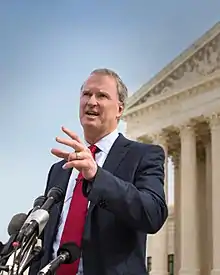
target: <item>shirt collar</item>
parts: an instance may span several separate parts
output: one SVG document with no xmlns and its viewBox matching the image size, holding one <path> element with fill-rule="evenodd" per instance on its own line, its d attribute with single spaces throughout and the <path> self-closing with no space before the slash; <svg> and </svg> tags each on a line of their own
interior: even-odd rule
<svg viewBox="0 0 220 275">
<path fill-rule="evenodd" d="M 118 131 L 117 127 L 114 131 L 107 135 L 102 138 L 102 139 L 95 143 L 96 146 L 103 152 L 107 154 L 108 154 L 113 144 L 117 138 L 119 134 Z M 88 146 L 90 145 L 87 141 L 86 144 Z"/>
</svg>

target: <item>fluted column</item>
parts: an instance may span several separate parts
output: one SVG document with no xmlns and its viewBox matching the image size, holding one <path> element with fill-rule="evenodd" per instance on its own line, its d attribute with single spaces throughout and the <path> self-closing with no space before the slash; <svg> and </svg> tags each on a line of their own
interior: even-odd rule
<svg viewBox="0 0 220 275">
<path fill-rule="evenodd" d="M 197 171 L 196 148 L 196 138 L 194 128 L 189 125 L 185 125 L 187 126 L 182 127 L 180 132 L 181 144 L 181 204 L 180 208 L 181 222 L 181 235 L 180 239 L 181 259 L 179 275 L 195 275 L 199 274 L 199 264 L 197 226 L 198 225 L 197 218 Z"/>
<path fill-rule="evenodd" d="M 206 239 L 205 246 L 206 244 L 207 266 L 207 270 L 208 270 L 206 274 L 210 274 L 212 267 L 212 253 L 213 255 L 212 246 L 212 166 L 211 161 L 212 163 L 211 150 L 211 140 L 206 140 L 205 144 L 205 148 L 206 152 L 205 151 L 206 159 L 206 201 L 206 228 L 207 230 L 206 235 Z"/>
<path fill-rule="evenodd" d="M 166 221 L 163 227 L 162 227 L 158 233 L 153 236 L 152 245 L 153 249 L 152 258 L 152 267 L 151 274 L 154 275 L 167 275 L 168 273 L 168 264 L 167 266 L 168 260 L 168 226 Z M 165 174 L 164 187 L 166 198 L 167 201 L 168 193 L 168 176 L 167 178 L 168 170 L 168 149 L 167 142 L 165 136 L 161 135 L 155 135 L 153 139 L 155 144 L 157 144 L 163 147 L 165 154 L 165 163 L 164 168 Z"/>
<path fill-rule="evenodd" d="M 219 216 L 220 210 L 220 114 L 213 114 L 210 121 L 211 137 L 211 146 L 212 152 L 211 150 L 212 168 L 212 236 L 213 240 L 212 245 L 213 249 L 212 262 L 212 268 L 211 275 L 220 275 L 220 214 Z"/>
</svg>

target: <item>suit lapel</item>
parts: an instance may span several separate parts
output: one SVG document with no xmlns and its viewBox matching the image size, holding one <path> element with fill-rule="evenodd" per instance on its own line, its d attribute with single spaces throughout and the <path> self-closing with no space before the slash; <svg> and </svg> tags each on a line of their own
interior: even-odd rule
<svg viewBox="0 0 220 275">
<path fill-rule="evenodd" d="M 60 187 L 64 192 L 65 194 L 66 192 L 70 176 L 72 172 L 72 169 L 67 169 L 67 170 L 62 168 L 62 167 L 66 161 L 62 161 L 60 167 L 60 169 L 58 169 L 55 175 L 55 179 L 56 181 L 54 185 L 55 186 Z"/>
<path fill-rule="evenodd" d="M 128 151 L 131 141 L 127 139 L 121 134 L 120 133 L 118 137 L 111 148 L 105 161 L 102 168 L 108 171 L 113 174 L 114 174 L 117 168 L 125 156 Z M 89 211 L 89 215 L 93 209 L 95 205 L 91 202 L 90 204 Z"/>
<path fill-rule="evenodd" d="M 107 157 L 104 163 L 103 168 L 110 172 L 114 174 L 114 173 L 121 162 L 125 156 L 128 151 L 129 146 L 128 145 L 132 142 L 127 139 L 121 134 L 119 134 L 118 138 L 117 138 L 109 152 Z"/>
</svg>

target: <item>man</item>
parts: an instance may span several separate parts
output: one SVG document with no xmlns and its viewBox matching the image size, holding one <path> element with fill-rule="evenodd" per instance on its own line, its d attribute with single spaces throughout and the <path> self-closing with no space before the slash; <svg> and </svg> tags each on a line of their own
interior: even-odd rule
<svg viewBox="0 0 220 275">
<path fill-rule="evenodd" d="M 43 267 L 56 256 L 56 251 L 62 243 L 73 241 L 82 248 L 81 259 L 72 265 L 62 265 L 58 270 L 57 275 L 74 275 L 78 274 L 91 275 L 142 275 L 147 274 L 145 264 L 146 242 L 146 234 L 154 234 L 161 228 L 167 218 L 168 212 L 163 188 L 164 182 L 164 150 L 158 145 L 143 144 L 129 140 L 117 131 L 117 127 L 125 106 L 127 95 L 127 88 L 116 73 L 107 69 L 99 69 L 92 72 L 81 88 L 80 97 L 80 121 L 84 131 L 85 145 L 75 133 L 62 126 L 62 130 L 69 138 L 56 137 L 56 141 L 70 148 L 70 150 L 51 149 L 53 154 L 63 160 L 53 165 L 49 173 L 46 192 L 54 186 L 58 186 L 65 190 L 66 196 L 64 202 L 59 204 L 53 210 L 44 233 L 44 246 L 45 254 L 36 270 Z"/>
</svg>

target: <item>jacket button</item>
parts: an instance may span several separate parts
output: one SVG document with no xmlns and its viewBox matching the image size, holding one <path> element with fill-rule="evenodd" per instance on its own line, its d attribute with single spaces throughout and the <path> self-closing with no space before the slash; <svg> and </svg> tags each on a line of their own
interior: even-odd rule
<svg viewBox="0 0 220 275">
<path fill-rule="evenodd" d="M 104 200 L 100 200 L 102 201 L 99 201 L 99 205 L 101 208 L 105 208 L 106 206 L 106 202 Z"/>
</svg>

